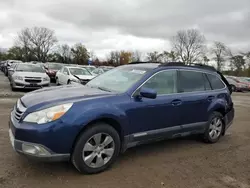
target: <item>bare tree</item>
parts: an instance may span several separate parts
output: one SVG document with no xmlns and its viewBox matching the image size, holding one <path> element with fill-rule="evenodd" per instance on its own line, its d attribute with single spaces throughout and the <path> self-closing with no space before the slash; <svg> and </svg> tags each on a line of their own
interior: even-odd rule
<svg viewBox="0 0 250 188">
<path fill-rule="evenodd" d="M 201 60 L 204 55 L 205 49 L 205 39 L 204 35 L 201 34 L 199 30 L 195 29 L 190 29 L 188 30 L 184 30 L 178 31 L 176 36 L 173 37 L 172 42 L 173 50 L 182 61 L 187 64 L 193 63 L 193 62 Z"/>
<path fill-rule="evenodd" d="M 240 72 L 244 69 L 245 69 L 246 62 L 243 55 L 235 55 L 237 56 L 232 56 L 231 59 L 231 67 L 233 70 L 234 68 L 237 76 L 238 76 Z"/>
<path fill-rule="evenodd" d="M 120 59 L 121 53 L 118 51 L 111 51 L 107 56 L 107 62 L 109 62 L 111 64 L 116 65 L 120 65 Z"/>
<path fill-rule="evenodd" d="M 153 52 L 151 52 L 147 53 L 147 57 L 146 57 L 148 61 L 153 62 L 161 62 L 162 53 L 161 55 L 159 52 L 155 51 Z"/>
<path fill-rule="evenodd" d="M 224 65 L 224 61 L 225 62 L 228 55 L 230 55 L 231 52 L 230 51 L 226 46 L 226 45 L 220 42 L 216 41 L 213 45 L 211 49 L 211 52 L 213 56 L 213 60 L 215 60 L 217 64 L 217 68 L 220 72 L 223 67 Z"/>
<path fill-rule="evenodd" d="M 175 62 L 179 60 L 179 58 L 178 58 L 176 53 L 173 51 L 167 52 L 169 51 L 164 51 L 161 55 L 161 61 L 164 62 Z"/>
<path fill-rule="evenodd" d="M 142 59 L 142 53 L 140 51 L 136 50 L 137 51 L 132 52 L 132 61 L 136 62 L 140 62 Z"/>
<path fill-rule="evenodd" d="M 59 45 L 55 53 L 55 54 L 57 57 L 58 61 L 62 62 L 63 63 L 71 63 L 72 59 L 72 54 L 70 46 L 67 44 L 62 44 L 64 45 Z"/>
<path fill-rule="evenodd" d="M 41 27 L 35 27 L 33 28 L 26 28 L 21 31 L 18 35 L 16 42 L 20 47 L 24 48 L 26 54 L 31 53 L 36 57 L 38 61 L 42 61 L 45 62 L 50 51 L 57 41 L 57 39 L 53 31 L 47 28 Z"/>
</svg>

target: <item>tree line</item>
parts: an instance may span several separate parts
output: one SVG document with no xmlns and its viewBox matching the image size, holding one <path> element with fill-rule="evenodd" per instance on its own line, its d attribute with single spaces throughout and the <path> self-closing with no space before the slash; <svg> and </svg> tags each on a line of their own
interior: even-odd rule
<svg viewBox="0 0 250 188">
<path fill-rule="evenodd" d="M 216 66 L 218 70 L 229 69 L 225 72 L 228 74 L 250 76 L 250 51 L 234 53 L 223 43 L 215 40 L 212 45 L 208 47 L 205 36 L 197 29 L 179 30 L 171 39 L 172 51 L 161 51 L 163 52 L 154 51 L 144 54 L 138 50 L 134 51 L 112 51 L 107 54 L 105 60 L 100 61 L 93 51 L 88 51 L 84 44 L 78 43 L 72 46 L 65 44 L 58 45 L 58 41 L 54 31 L 43 27 L 35 27 L 31 28 L 24 28 L 18 33 L 13 46 L 6 52 L 0 52 L 0 60 L 5 60 L 9 59 L 16 60 L 21 60 L 25 62 L 31 61 L 52 62 L 58 62 L 72 64 L 87 64 L 90 57 L 93 61 L 93 64 L 98 65 L 110 65 L 117 66 L 127 64 L 132 61 L 166 62 L 180 61 L 187 64 L 196 63 L 209 64 L 209 62 L 216 62 Z"/>
</svg>

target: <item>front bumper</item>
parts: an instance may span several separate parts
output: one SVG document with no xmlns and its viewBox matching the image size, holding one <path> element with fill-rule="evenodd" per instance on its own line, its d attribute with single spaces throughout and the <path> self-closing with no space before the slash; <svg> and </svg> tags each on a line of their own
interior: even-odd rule
<svg viewBox="0 0 250 188">
<path fill-rule="evenodd" d="M 9 129 L 9 135 L 11 144 L 14 150 L 18 153 L 24 156 L 33 160 L 36 160 L 46 162 L 53 162 L 68 161 L 70 158 L 70 154 L 57 154 L 53 152 L 45 146 L 34 143 L 31 143 L 18 140 L 15 139 L 11 129 Z"/>
<path fill-rule="evenodd" d="M 43 144 L 26 141 L 18 139 L 16 135 L 19 130 L 18 134 L 22 134 L 20 130 L 19 124 L 12 118 L 10 118 L 9 125 L 9 136 L 11 144 L 14 150 L 15 151 L 20 154 L 26 156 L 26 157 L 34 160 L 48 162 L 52 162 L 69 161 L 70 159 L 70 154 L 68 153 L 57 153 L 53 151 L 44 145 Z M 33 135 L 28 135 L 31 133 L 27 128 L 27 137 L 31 136 Z M 51 142 L 57 142 L 52 140 L 51 140 Z"/>
<path fill-rule="evenodd" d="M 14 80 L 12 85 L 13 87 L 14 88 L 19 89 L 23 89 L 28 88 L 26 89 L 32 88 L 37 89 L 45 87 L 48 87 L 50 85 L 50 81 L 43 81 L 39 83 L 31 83 L 23 81 L 16 81 Z"/>
</svg>

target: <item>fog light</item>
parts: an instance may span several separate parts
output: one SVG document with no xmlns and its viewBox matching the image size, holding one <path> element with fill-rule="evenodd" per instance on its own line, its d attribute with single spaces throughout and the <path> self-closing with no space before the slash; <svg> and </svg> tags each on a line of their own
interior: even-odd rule
<svg viewBox="0 0 250 188">
<path fill-rule="evenodd" d="M 33 155 L 44 156 L 49 156 L 50 154 L 47 150 L 40 146 L 34 145 L 23 143 L 22 146 L 22 151 L 25 153 Z"/>
</svg>

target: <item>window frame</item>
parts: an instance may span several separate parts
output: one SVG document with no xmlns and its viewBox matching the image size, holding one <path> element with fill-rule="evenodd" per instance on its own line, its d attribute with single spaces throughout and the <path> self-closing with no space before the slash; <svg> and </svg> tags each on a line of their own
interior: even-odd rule
<svg viewBox="0 0 250 188">
<path fill-rule="evenodd" d="M 200 93 L 209 92 L 209 91 L 211 92 L 221 90 L 223 90 L 228 87 L 226 85 L 223 81 L 218 75 L 208 72 L 199 70 L 182 69 L 178 69 L 178 74 L 177 78 L 178 84 L 177 82 L 178 90 L 178 94 L 193 93 Z M 180 92 L 180 71 L 185 71 L 198 72 L 203 74 L 203 78 L 206 78 L 208 81 L 210 85 L 211 89 L 211 90 L 198 91 L 186 92 Z M 223 83 L 224 87 L 220 89 L 213 89 L 213 88 L 210 81 L 207 76 L 206 74 L 209 74 L 216 77 Z"/>
<path fill-rule="evenodd" d="M 156 95 L 159 96 L 163 96 L 174 95 L 178 94 L 179 95 L 189 93 L 197 93 L 212 92 L 220 90 L 223 90 L 228 87 L 226 85 L 223 81 L 218 75 L 208 72 L 199 70 L 181 69 L 176 68 L 174 69 L 168 69 L 160 70 L 156 72 L 153 74 L 148 78 L 133 91 L 131 95 L 131 98 L 135 98 L 136 97 L 135 94 L 147 81 L 157 74 L 158 74 L 164 71 L 176 71 L 176 79 L 177 89 L 177 93 L 166 94 L 160 95 Z M 181 70 L 185 71 L 189 71 L 202 73 L 203 74 L 203 78 L 206 78 L 210 84 L 211 90 L 198 91 L 186 92 L 180 92 L 180 71 L 183 71 Z M 213 89 L 209 80 L 206 74 L 211 74 L 209 75 L 215 76 L 223 83 L 224 87 L 225 88 L 219 89 Z"/>
<path fill-rule="evenodd" d="M 158 74 L 164 72 L 168 71 L 172 71 L 176 72 L 175 83 L 176 81 L 176 93 L 164 94 L 162 94 L 158 95 L 157 93 L 157 98 L 158 96 L 162 96 L 173 95 L 178 94 L 178 69 L 163 69 L 165 70 L 161 70 L 157 72 L 156 72 L 148 78 L 141 84 L 132 92 L 131 97 L 132 98 L 136 97 L 135 93 L 140 89 L 141 89 L 146 82 L 147 82 L 152 78 Z"/>
<path fill-rule="evenodd" d="M 205 73 L 205 75 L 210 84 L 211 88 L 211 91 L 222 90 L 226 88 L 227 88 L 227 86 L 222 79 L 218 76 L 214 74 L 209 74 L 216 77 L 221 81 L 224 86 L 223 88 L 219 89 L 213 89 L 212 84 L 210 81 L 209 77 L 206 75 L 210 73 Z M 235 82 L 236 82 L 236 81 L 235 80 Z"/>
</svg>

